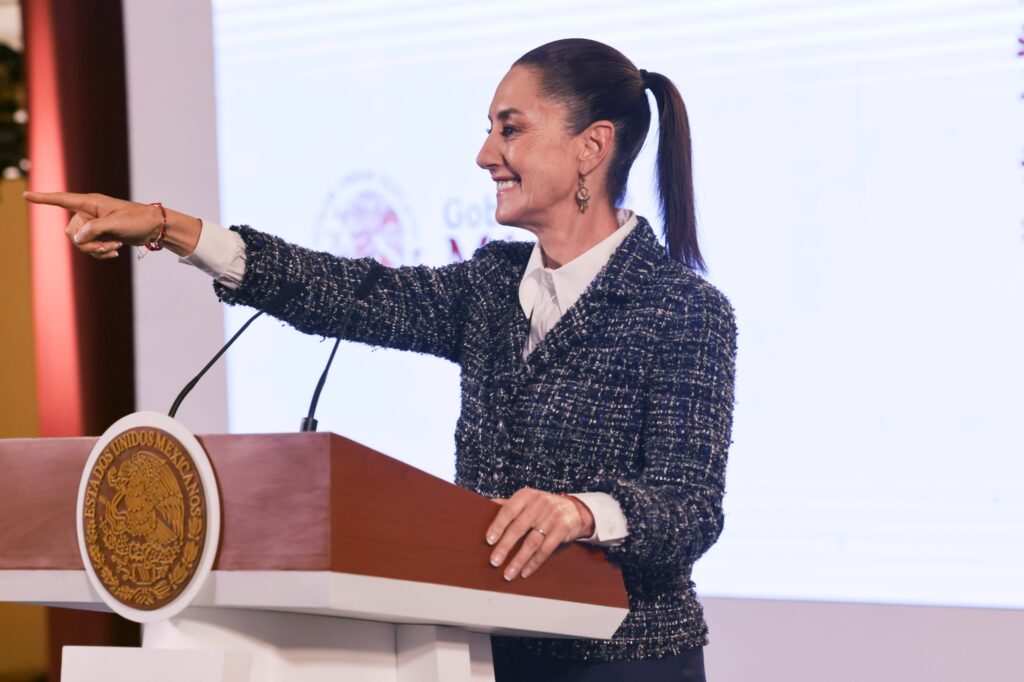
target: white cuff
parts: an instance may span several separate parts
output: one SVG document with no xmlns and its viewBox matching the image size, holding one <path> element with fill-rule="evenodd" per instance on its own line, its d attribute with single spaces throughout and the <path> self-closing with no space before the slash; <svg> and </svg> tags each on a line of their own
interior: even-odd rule
<svg viewBox="0 0 1024 682">
<path fill-rule="evenodd" d="M 207 273 L 229 289 L 236 289 L 241 282 L 245 270 L 246 258 L 245 243 L 237 233 L 226 229 L 215 223 L 202 220 L 202 227 L 197 246 L 191 254 L 178 260 L 180 262 L 193 266 Z"/>
<path fill-rule="evenodd" d="M 599 492 L 573 493 L 573 495 L 587 506 L 593 515 L 595 531 L 590 538 L 580 538 L 579 541 L 599 546 L 612 547 L 620 545 L 628 535 L 628 528 L 626 519 L 618 502 L 610 494 Z"/>
</svg>

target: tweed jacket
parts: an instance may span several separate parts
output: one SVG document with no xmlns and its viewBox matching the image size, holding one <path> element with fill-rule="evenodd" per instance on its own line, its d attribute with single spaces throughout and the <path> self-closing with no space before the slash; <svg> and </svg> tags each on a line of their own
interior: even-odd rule
<svg viewBox="0 0 1024 682">
<path fill-rule="evenodd" d="M 492 242 L 480 248 L 470 260 L 441 267 L 413 266 L 386 269 L 367 300 L 353 302 L 353 293 L 371 266 L 371 259 L 345 259 L 301 248 L 245 226 L 233 227 L 246 243 L 247 261 L 242 283 L 234 290 L 215 284 L 217 294 L 226 303 L 265 307 L 285 284 L 297 285 L 301 293 L 271 313 L 303 332 L 335 337 L 348 309 L 353 313 L 344 337 L 358 342 L 437 355 L 461 365 L 461 408 L 456 430 L 456 483 L 489 497 L 507 497 L 524 486 L 555 492 L 606 491 L 620 504 L 629 526 L 625 543 L 605 551 L 622 569 L 631 610 L 612 640 L 501 639 L 496 646 L 521 647 L 546 656 L 599 661 L 657 658 L 707 644 L 707 630 L 690 576 L 692 565 L 717 539 L 723 526 L 722 500 L 732 419 L 736 330 L 732 306 L 718 290 L 684 266 L 669 259 L 642 217 L 583 294 L 524 361 L 523 348 L 530 327 L 518 300 L 518 288 L 533 246 L 526 242 Z"/>
</svg>

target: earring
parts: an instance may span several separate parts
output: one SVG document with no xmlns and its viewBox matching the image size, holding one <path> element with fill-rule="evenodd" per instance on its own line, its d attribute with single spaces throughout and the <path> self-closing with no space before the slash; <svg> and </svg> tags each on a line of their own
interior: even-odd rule
<svg viewBox="0 0 1024 682">
<path fill-rule="evenodd" d="M 590 196 L 590 191 L 585 185 L 585 176 L 579 172 L 578 177 L 579 186 L 575 196 L 576 201 L 579 207 L 580 214 L 585 214 L 588 208 Z"/>
</svg>

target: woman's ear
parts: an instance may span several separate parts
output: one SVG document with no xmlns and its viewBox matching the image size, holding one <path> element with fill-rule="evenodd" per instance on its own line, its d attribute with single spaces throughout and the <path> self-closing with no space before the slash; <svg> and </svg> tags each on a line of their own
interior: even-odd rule
<svg viewBox="0 0 1024 682">
<path fill-rule="evenodd" d="M 614 125 L 610 121 L 600 120 L 594 122 L 578 135 L 580 143 L 578 159 L 581 173 L 588 175 L 608 158 L 613 148 L 615 133 Z"/>
</svg>

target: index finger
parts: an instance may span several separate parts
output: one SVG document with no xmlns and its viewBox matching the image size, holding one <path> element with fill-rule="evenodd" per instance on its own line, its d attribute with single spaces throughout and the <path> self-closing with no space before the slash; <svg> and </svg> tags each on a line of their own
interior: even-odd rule
<svg viewBox="0 0 1024 682">
<path fill-rule="evenodd" d="M 23 193 L 23 198 L 32 203 L 62 207 L 68 210 L 77 211 L 88 208 L 88 195 L 79 193 L 55 192 L 41 192 L 27 191 Z"/>
<path fill-rule="evenodd" d="M 490 545 L 494 545 L 504 533 L 506 529 L 520 513 L 526 505 L 522 495 L 517 493 L 510 498 L 500 502 L 501 508 L 498 513 L 492 521 L 486 533 L 485 538 L 486 542 Z"/>
</svg>

